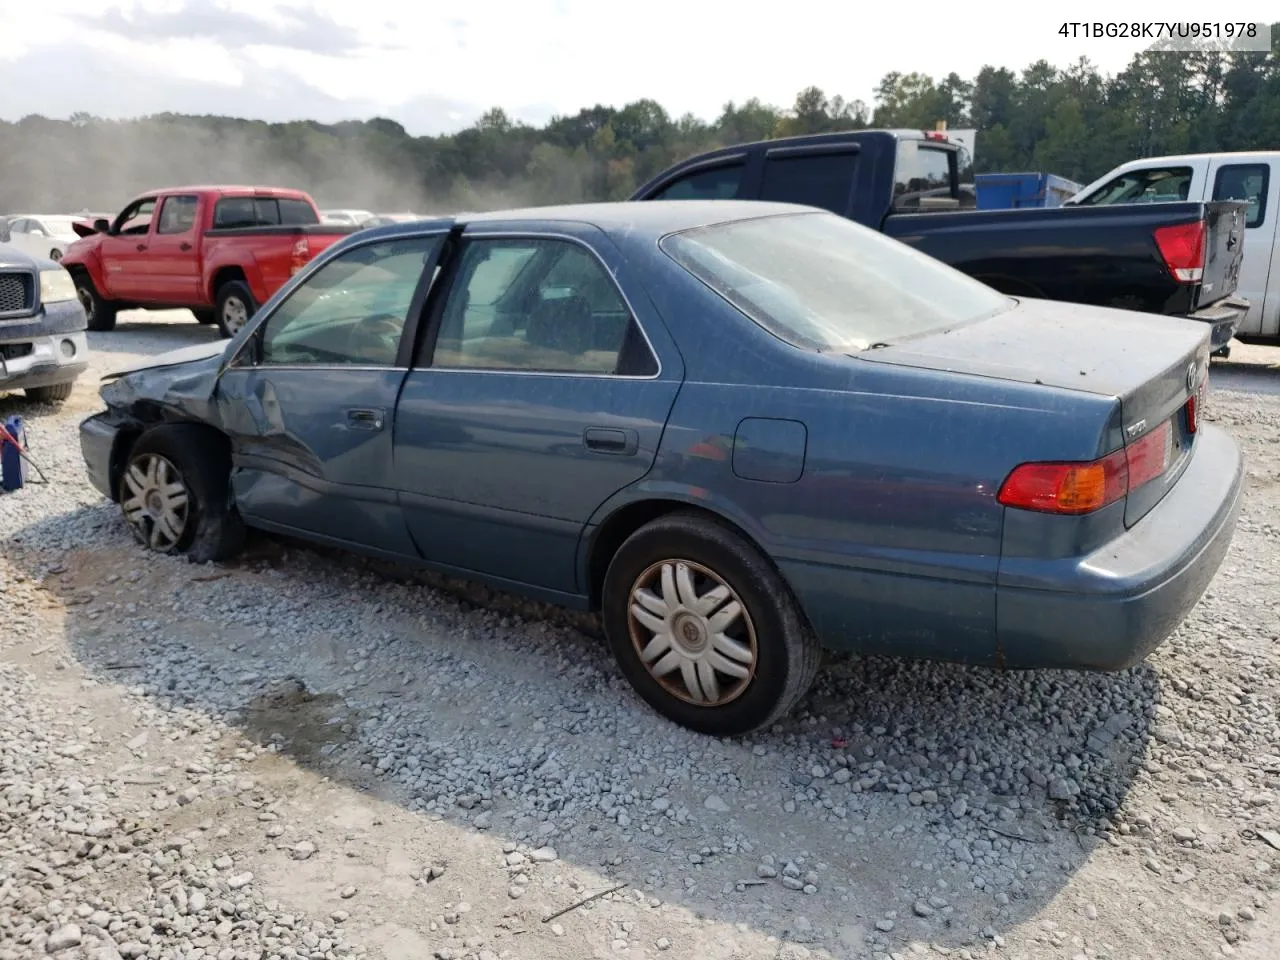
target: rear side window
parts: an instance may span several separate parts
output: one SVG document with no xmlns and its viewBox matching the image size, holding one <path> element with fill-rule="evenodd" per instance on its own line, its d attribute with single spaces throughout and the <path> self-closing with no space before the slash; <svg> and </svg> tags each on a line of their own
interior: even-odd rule
<svg viewBox="0 0 1280 960">
<path fill-rule="evenodd" d="M 1249 205 L 1246 212 L 1246 228 L 1252 228 L 1261 225 L 1265 219 L 1270 170 L 1268 164 L 1234 164 L 1221 167 L 1216 175 L 1213 196 L 1214 201 L 1229 200 L 1246 200 Z"/>
<path fill-rule="evenodd" d="M 304 200 L 283 198 L 278 199 L 279 221 L 282 225 L 311 225 L 319 223 L 319 217 L 312 205 Z"/>
<path fill-rule="evenodd" d="M 192 195 L 171 196 L 164 199 L 157 228 L 157 234 L 177 235 L 189 232 L 194 227 L 198 198 Z"/>
<path fill-rule="evenodd" d="M 848 210 L 858 153 L 851 151 L 788 156 L 770 156 L 766 158 L 760 200 L 793 203 L 818 207 L 843 216 Z"/>
<path fill-rule="evenodd" d="M 699 200 L 732 199 L 737 197 L 745 167 L 739 163 L 700 170 L 687 174 L 670 183 L 648 199 L 655 200 Z"/>
<path fill-rule="evenodd" d="M 1193 171 L 1191 167 L 1183 166 L 1147 168 L 1129 171 L 1115 178 L 1094 192 L 1078 200 L 1075 204 L 1084 206 L 1135 203 L 1177 202 L 1189 199 Z"/>
</svg>

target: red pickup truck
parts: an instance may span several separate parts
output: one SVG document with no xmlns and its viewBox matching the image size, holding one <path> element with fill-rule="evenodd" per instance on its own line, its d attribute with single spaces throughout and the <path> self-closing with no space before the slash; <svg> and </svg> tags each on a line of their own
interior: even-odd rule
<svg viewBox="0 0 1280 960">
<path fill-rule="evenodd" d="M 92 331 L 108 331 L 115 327 L 117 310 L 189 308 L 201 323 L 216 323 L 223 337 L 233 337 L 260 305 L 316 255 L 358 227 L 322 224 L 312 197 L 301 191 L 278 188 L 223 186 L 195 186 L 152 191 L 133 200 L 111 221 L 78 222 L 72 226 L 82 238 L 66 249 L 61 263 L 72 275 Z"/>
</svg>

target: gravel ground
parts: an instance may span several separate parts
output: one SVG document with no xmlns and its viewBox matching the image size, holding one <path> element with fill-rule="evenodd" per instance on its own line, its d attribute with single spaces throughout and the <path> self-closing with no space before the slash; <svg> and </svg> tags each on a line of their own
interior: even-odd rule
<svg viewBox="0 0 1280 960">
<path fill-rule="evenodd" d="M 1280 396 L 1214 391 L 1208 413 L 1243 442 L 1251 485 L 1232 551 L 1200 607 L 1148 663 L 1120 675 L 999 674 L 950 666 L 843 657 L 828 665 L 816 690 L 786 722 L 749 741 L 717 742 L 676 729 L 644 708 L 621 680 L 591 626 L 562 613 L 344 556 L 262 538 L 236 563 L 214 568 L 145 555 L 83 477 L 76 424 L 101 405 L 89 377 L 60 411 L 5 397 L 0 412 L 26 416 L 31 450 L 51 481 L 0 499 L 0 590 L 9 617 L 0 637 L 0 958 L 432 958 L 451 960 L 540 957 L 841 958 L 925 956 L 1039 958 L 1275 958 L 1280 952 L 1274 897 L 1280 877 L 1280 596 Z M 209 327 L 126 314 L 115 333 L 91 335 L 97 373 L 140 356 L 212 338 Z M 1252 350 L 1267 365 L 1280 351 Z"/>
</svg>

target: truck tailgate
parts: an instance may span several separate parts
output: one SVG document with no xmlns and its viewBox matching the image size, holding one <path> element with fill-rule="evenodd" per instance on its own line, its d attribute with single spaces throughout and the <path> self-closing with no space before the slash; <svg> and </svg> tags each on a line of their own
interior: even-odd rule
<svg viewBox="0 0 1280 960">
<path fill-rule="evenodd" d="M 1246 204 L 1235 200 L 1204 203 L 1207 225 L 1204 270 L 1195 304 L 1197 309 L 1205 307 L 1233 294 L 1237 288 L 1238 276 L 1243 256 L 1243 245 Z"/>
</svg>

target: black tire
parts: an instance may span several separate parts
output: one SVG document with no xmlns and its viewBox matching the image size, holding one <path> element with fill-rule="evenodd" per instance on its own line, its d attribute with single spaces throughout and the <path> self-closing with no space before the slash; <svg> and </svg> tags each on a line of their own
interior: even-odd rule
<svg viewBox="0 0 1280 960">
<path fill-rule="evenodd" d="M 63 253 L 59 250 L 55 248 L 50 251 L 49 255 L 49 259 L 57 262 L 61 260 Z"/>
<path fill-rule="evenodd" d="M 71 395 L 75 384 L 68 382 L 66 383 L 27 388 L 24 392 L 27 398 L 36 402 L 58 403 L 67 400 Z"/>
<path fill-rule="evenodd" d="M 609 644 L 624 676 L 651 707 L 681 726 L 713 736 L 737 736 L 768 725 L 787 714 L 812 686 L 821 662 L 821 649 L 784 580 L 749 541 L 722 523 L 701 514 L 683 511 L 664 516 L 641 528 L 623 543 L 611 560 L 604 582 L 601 617 Z M 713 574 L 741 603 L 747 615 L 735 629 L 745 631 L 747 647 L 754 641 L 754 667 L 748 678 L 728 679 L 722 702 L 714 705 L 693 703 L 682 681 L 680 694 L 653 677 L 640 655 L 640 646 L 653 637 L 630 614 L 632 591 L 638 580 L 668 561 L 691 563 L 690 570 Z M 702 631 L 703 660 L 710 651 Z M 674 687 L 679 669 L 668 675 Z"/>
<path fill-rule="evenodd" d="M 248 323 L 257 309 L 252 293 L 243 281 L 226 281 L 218 288 L 216 296 L 215 319 L 221 334 L 224 338 L 231 338 L 237 333 L 239 328 L 228 324 L 228 310 L 234 311 L 244 309 L 244 323 Z"/>
<path fill-rule="evenodd" d="M 130 450 L 120 482 L 119 499 L 125 520 L 137 540 L 150 549 L 169 554 L 185 554 L 191 561 L 201 563 L 228 559 L 241 551 L 247 533 L 231 496 L 229 442 L 211 429 L 191 424 L 163 424 L 150 429 L 141 435 Z M 154 515 L 158 510 L 150 508 L 140 515 L 133 499 L 140 487 L 143 501 L 158 484 L 132 483 L 129 475 L 137 468 L 145 476 L 156 457 L 171 467 L 170 482 L 180 483 L 186 496 L 182 529 L 154 536 L 157 526 Z"/>
<path fill-rule="evenodd" d="M 73 277 L 78 295 L 86 314 L 87 326 L 90 331 L 105 332 L 113 330 L 116 326 L 117 306 L 100 295 L 89 276 L 78 269 Z"/>
<path fill-rule="evenodd" d="M 192 311 L 197 322 L 203 325 L 215 324 L 217 321 L 217 314 L 215 310 L 195 310 Z"/>
</svg>

